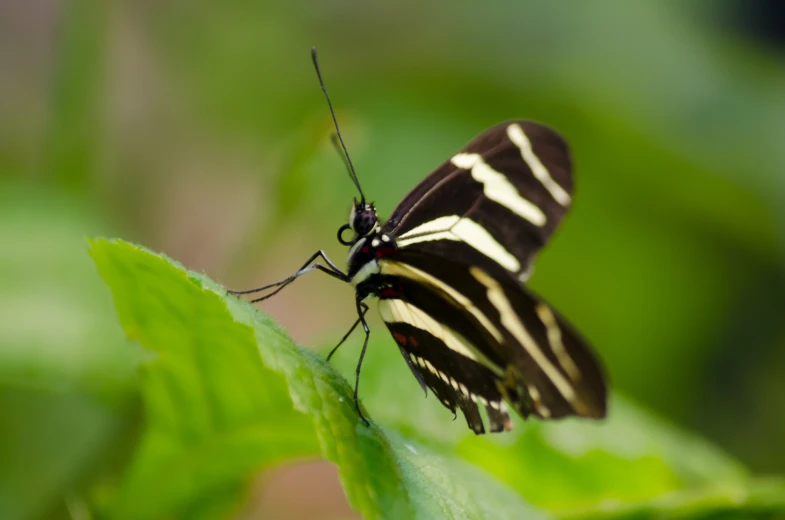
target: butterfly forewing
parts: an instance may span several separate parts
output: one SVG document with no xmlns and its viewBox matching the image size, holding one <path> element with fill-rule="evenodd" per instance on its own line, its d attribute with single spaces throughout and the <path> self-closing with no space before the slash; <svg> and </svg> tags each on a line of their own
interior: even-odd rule
<svg viewBox="0 0 785 520">
<path fill-rule="evenodd" d="M 477 265 L 496 275 L 502 270 L 511 272 L 522 278 L 526 278 L 533 256 L 543 246 L 570 206 L 572 191 L 571 163 L 567 144 L 557 133 L 539 124 L 523 121 L 512 121 L 497 125 L 485 131 L 449 159 L 411 191 L 393 213 L 381 230 L 396 237 L 398 247 L 451 258 L 468 265 Z"/>
</svg>

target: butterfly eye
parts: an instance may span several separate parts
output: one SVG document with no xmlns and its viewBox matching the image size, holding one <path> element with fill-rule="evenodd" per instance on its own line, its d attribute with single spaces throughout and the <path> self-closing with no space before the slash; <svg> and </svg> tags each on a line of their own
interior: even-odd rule
<svg viewBox="0 0 785 520">
<path fill-rule="evenodd" d="M 364 236 L 371 232 L 376 227 L 378 220 L 376 212 L 372 205 L 367 205 L 360 210 L 354 212 L 351 224 L 352 229 L 360 236 Z"/>
</svg>

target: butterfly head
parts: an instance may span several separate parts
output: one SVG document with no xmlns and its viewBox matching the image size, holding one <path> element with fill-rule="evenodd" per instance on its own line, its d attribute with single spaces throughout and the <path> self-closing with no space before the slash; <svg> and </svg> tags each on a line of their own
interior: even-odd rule
<svg viewBox="0 0 785 520">
<path fill-rule="evenodd" d="M 365 203 L 362 199 L 359 203 L 355 198 L 349 216 L 349 222 L 338 229 L 338 241 L 344 245 L 352 245 L 359 239 L 368 235 L 378 227 L 378 217 L 373 203 Z M 349 230 L 354 231 L 354 237 L 350 240 L 343 239 L 343 232 Z"/>
<path fill-rule="evenodd" d="M 368 235 L 378 225 L 378 217 L 373 203 L 365 203 L 362 200 L 360 203 L 355 199 L 353 203 L 349 218 L 349 225 L 354 232 L 360 237 Z"/>
</svg>

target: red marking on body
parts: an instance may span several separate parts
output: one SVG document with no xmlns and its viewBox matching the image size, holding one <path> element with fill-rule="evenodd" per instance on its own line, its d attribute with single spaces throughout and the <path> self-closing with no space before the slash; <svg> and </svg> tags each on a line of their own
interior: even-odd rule
<svg viewBox="0 0 785 520">
<path fill-rule="evenodd" d="M 369 253 L 370 251 L 370 250 L 369 246 L 366 245 L 362 247 L 361 250 L 362 253 Z"/>
<path fill-rule="evenodd" d="M 375 251 L 375 255 L 377 258 L 385 256 L 390 256 L 396 253 L 396 249 L 395 248 L 387 247 L 383 247 L 385 248 L 380 248 Z"/>
<path fill-rule="evenodd" d="M 395 298 L 399 296 L 399 292 L 394 289 L 395 288 L 389 287 L 387 287 L 381 290 L 381 297 L 384 298 Z"/>
<path fill-rule="evenodd" d="M 393 332 L 393 335 L 397 342 L 402 345 L 407 345 L 407 340 L 406 336 L 398 332 Z"/>
</svg>

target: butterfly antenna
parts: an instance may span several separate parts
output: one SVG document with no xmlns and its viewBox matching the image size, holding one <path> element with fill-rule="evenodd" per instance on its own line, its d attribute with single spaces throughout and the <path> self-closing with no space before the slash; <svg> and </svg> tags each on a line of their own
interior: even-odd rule
<svg viewBox="0 0 785 520">
<path fill-rule="evenodd" d="M 347 156 L 345 155 L 341 146 L 341 143 L 337 134 L 333 133 L 331 136 L 331 142 L 336 151 L 340 157 L 345 167 L 349 173 L 352 178 L 352 168 L 350 164 L 347 160 Z"/>
<path fill-rule="evenodd" d="M 325 95 L 334 124 L 337 140 L 340 145 L 341 154 L 344 159 L 351 178 L 356 186 L 361 196 L 361 205 L 365 205 L 365 199 L 352 162 L 345 144 L 341 135 L 335 112 L 323 80 L 318 63 L 317 56 L 317 50 L 314 46 L 312 49 L 312 59 L 321 88 Z M 333 141 L 335 144 L 335 136 Z"/>
</svg>

